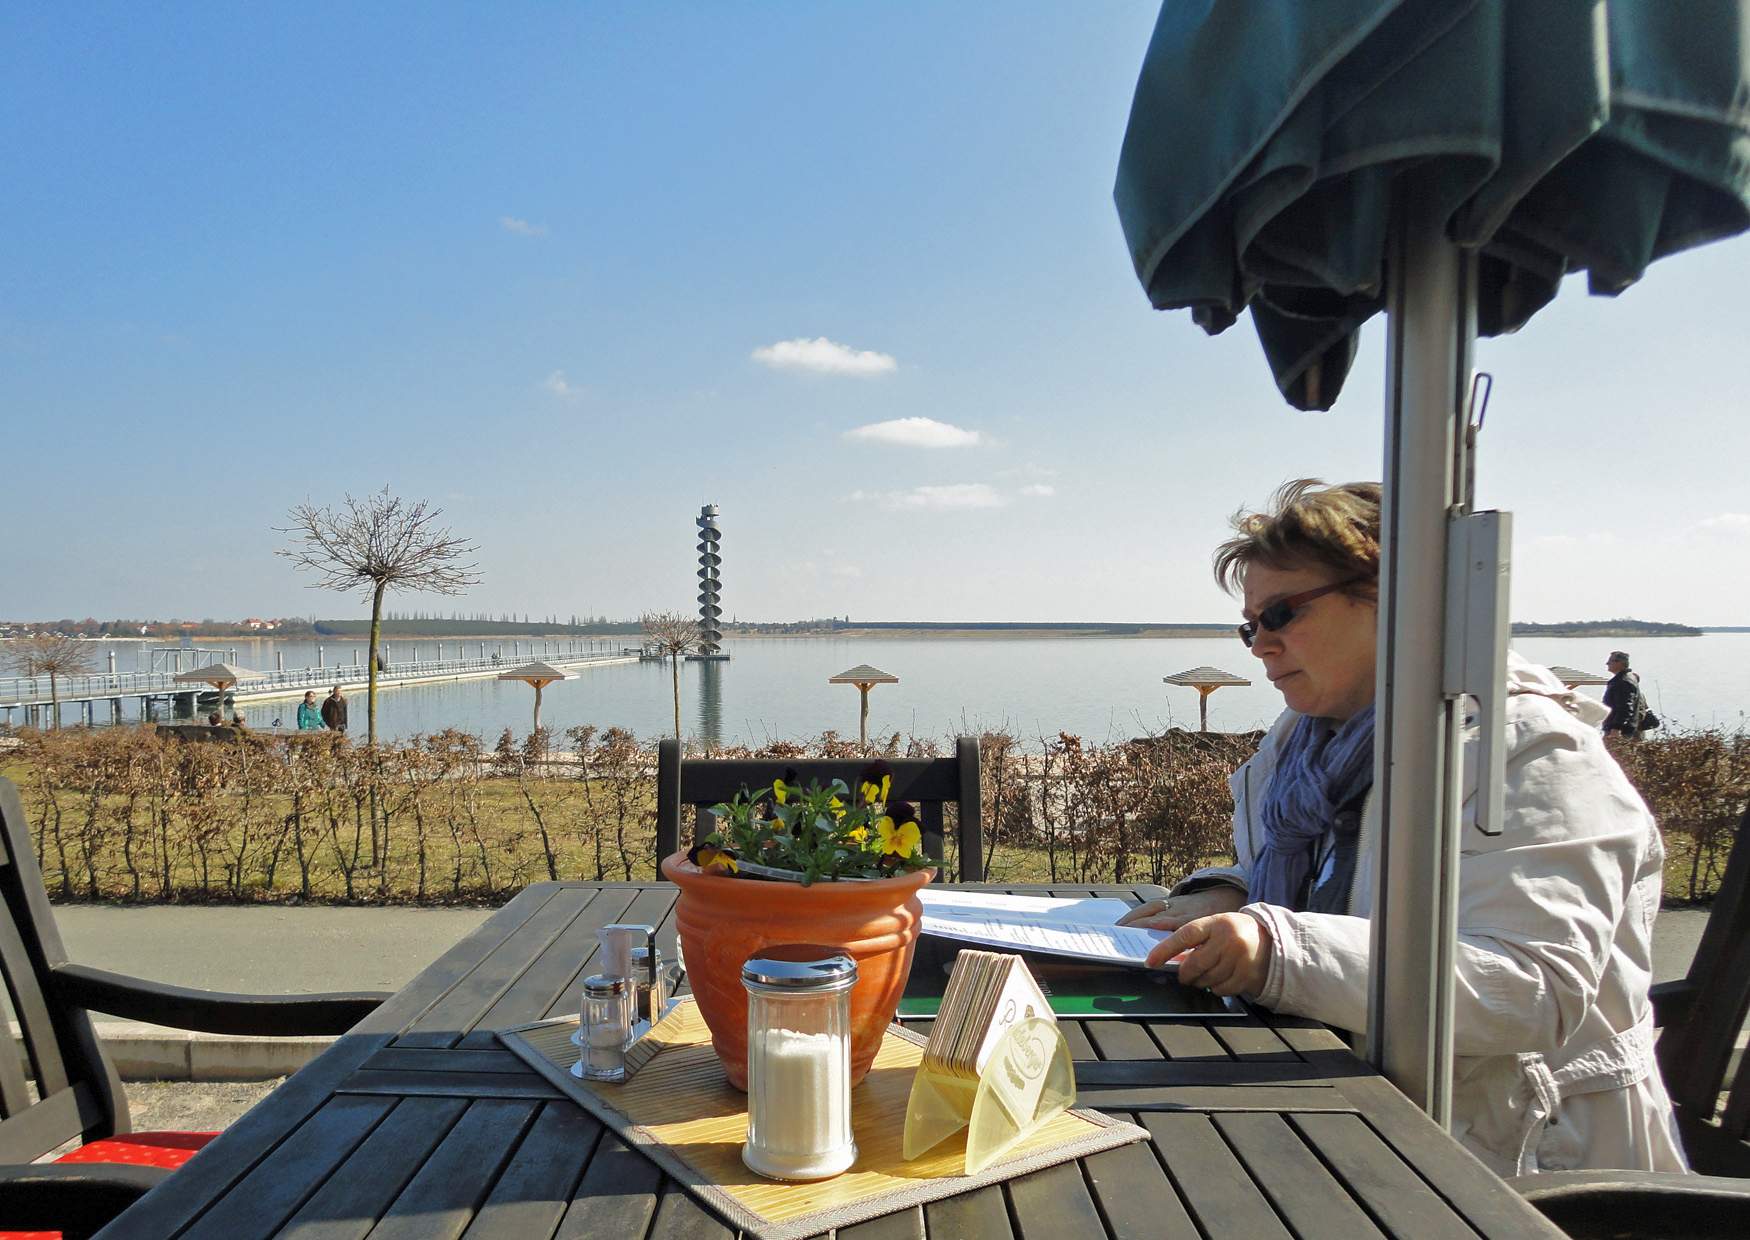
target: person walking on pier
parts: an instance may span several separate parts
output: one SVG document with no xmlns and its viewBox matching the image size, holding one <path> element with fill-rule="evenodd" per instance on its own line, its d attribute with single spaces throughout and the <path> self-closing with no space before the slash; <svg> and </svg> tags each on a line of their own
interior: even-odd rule
<svg viewBox="0 0 1750 1240">
<path fill-rule="evenodd" d="M 1616 734 L 1637 740 L 1644 729 L 1642 718 L 1646 710 L 1644 697 L 1640 688 L 1640 676 L 1630 669 L 1628 654 L 1622 651 L 1612 651 L 1607 661 L 1607 670 L 1612 674 L 1603 694 L 1603 702 L 1610 712 L 1601 728 L 1606 735 Z"/>
<path fill-rule="evenodd" d="M 297 709 L 297 727 L 298 731 L 313 730 L 322 730 L 325 725 L 321 712 L 316 703 L 314 691 L 307 691 Z"/>
<path fill-rule="evenodd" d="M 337 684 L 333 687 L 331 695 L 323 701 L 320 712 L 321 719 L 324 725 L 331 730 L 343 733 L 347 731 L 347 702 L 342 692 L 341 685 Z"/>
</svg>

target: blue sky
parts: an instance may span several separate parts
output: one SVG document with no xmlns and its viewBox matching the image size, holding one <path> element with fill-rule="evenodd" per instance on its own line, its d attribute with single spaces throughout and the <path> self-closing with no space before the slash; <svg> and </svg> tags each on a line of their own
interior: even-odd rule
<svg viewBox="0 0 1750 1240">
<path fill-rule="evenodd" d="M 1335 412 L 1298 415 L 1277 399 L 1248 323 L 1210 340 L 1182 317 L 1151 313 L 1130 271 L 1109 194 L 1131 93 L 1155 4 L 1004 4 L 324 6 L 11 6 L 0 27 L 0 383 L 6 463 L 0 521 L 0 616 L 348 614 L 356 604 L 312 591 L 274 551 L 288 506 L 382 488 L 432 500 L 479 546 L 484 582 L 459 603 L 403 595 L 395 606 L 621 614 L 692 606 L 693 516 L 707 500 L 723 506 L 726 609 L 745 618 L 1220 620 L 1233 612 L 1206 570 L 1226 514 L 1292 476 L 1373 477 L 1379 473 L 1381 341 L 1375 327 Z M 1478 498 L 1516 513 L 1516 619 L 1630 615 L 1704 623 L 1750 623 L 1750 426 L 1740 368 L 1750 330 L 1750 239 L 1667 260 L 1615 302 L 1571 288 L 1516 338 L 1482 344 L 1480 362 L 1496 374 Z"/>
</svg>

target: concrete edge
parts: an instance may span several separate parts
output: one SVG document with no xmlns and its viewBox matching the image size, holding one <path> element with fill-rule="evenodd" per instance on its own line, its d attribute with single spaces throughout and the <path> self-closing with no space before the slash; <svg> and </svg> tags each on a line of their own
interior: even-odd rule
<svg viewBox="0 0 1750 1240">
<path fill-rule="evenodd" d="M 328 1036 L 263 1037 L 195 1032 L 143 1023 L 98 1020 L 95 1030 L 124 1081 L 173 1081 L 210 1082 L 267 1080 L 289 1075 L 317 1057 L 336 1040 Z M 14 1047 L 27 1075 L 31 1072 L 17 1022 L 10 1022 Z"/>
</svg>

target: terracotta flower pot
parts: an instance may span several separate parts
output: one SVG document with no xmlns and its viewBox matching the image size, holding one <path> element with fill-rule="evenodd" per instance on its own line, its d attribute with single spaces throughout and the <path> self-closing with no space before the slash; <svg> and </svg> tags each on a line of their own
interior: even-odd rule
<svg viewBox="0 0 1750 1240">
<path fill-rule="evenodd" d="M 741 965 L 765 947 L 793 942 L 839 947 L 857 961 L 859 976 L 850 996 L 851 1076 L 853 1086 L 867 1074 L 904 991 L 922 918 L 917 892 L 935 875 L 931 869 L 868 882 L 823 882 L 807 885 L 702 874 L 680 851 L 661 862 L 662 874 L 681 888 L 675 916 L 689 983 L 731 1084 L 746 1089 L 747 997 L 741 981 Z"/>
</svg>

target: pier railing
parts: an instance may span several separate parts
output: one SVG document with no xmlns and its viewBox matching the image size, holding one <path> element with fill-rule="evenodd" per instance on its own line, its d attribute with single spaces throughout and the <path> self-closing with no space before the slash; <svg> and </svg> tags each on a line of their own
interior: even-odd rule
<svg viewBox="0 0 1750 1240">
<path fill-rule="evenodd" d="M 210 685 L 176 679 L 176 673 L 167 671 L 92 673 L 58 677 L 56 697 L 62 703 L 136 697 L 154 697 L 212 692 Z M 225 690 L 237 701 L 281 695 L 288 691 L 363 683 L 368 677 L 367 664 L 330 664 L 268 671 Z M 443 676 L 476 676 L 512 669 L 521 661 L 505 655 L 490 654 L 484 657 L 389 662 L 378 674 L 378 685 Z M 51 701 L 49 676 L 0 677 L 0 708 L 45 705 Z M 627 658 L 638 654 L 637 649 L 582 652 L 550 653 L 536 657 L 560 667 Z"/>
</svg>

